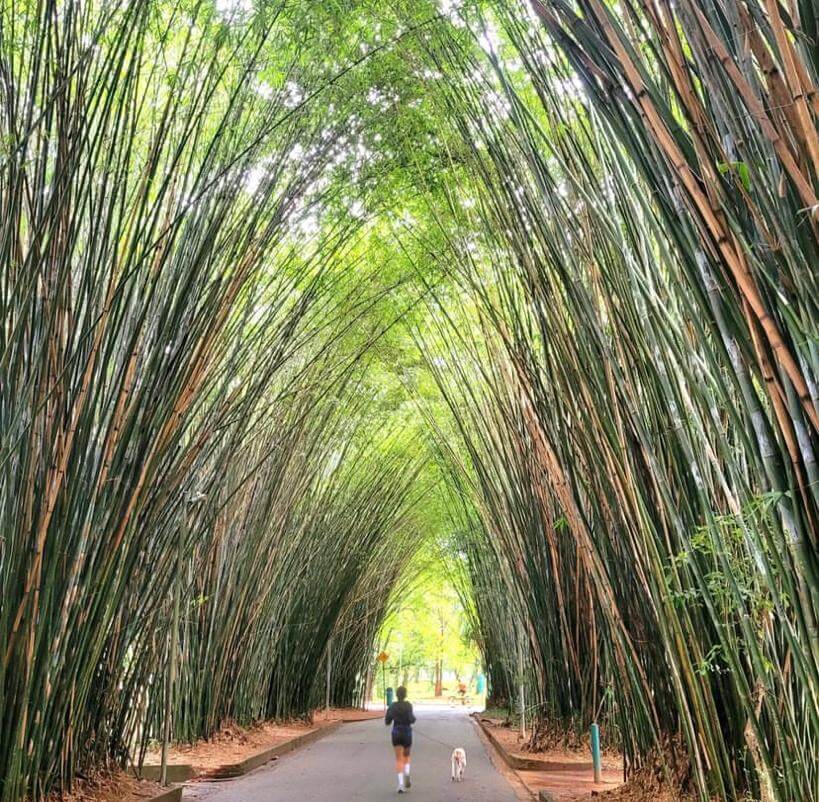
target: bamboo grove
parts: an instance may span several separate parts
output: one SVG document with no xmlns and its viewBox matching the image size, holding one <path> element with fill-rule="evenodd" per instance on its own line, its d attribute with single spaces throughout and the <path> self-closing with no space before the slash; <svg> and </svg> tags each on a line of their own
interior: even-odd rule
<svg viewBox="0 0 819 802">
<path fill-rule="evenodd" d="M 483 529 L 493 545 L 471 569 L 476 590 L 499 574 L 506 590 L 489 597 L 513 606 L 511 628 L 501 615 L 485 618 L 487 643 L 508 645 L 488 662 L 515 666 L 515 641 L 525 637 L 528 660 L 516 669 L 538 698 L 542 738 L 584 728 L 599 715 L 622 746 L 631 769 L 650 773 L 660 752 L 664 780 L 707 798 L 815 799 L 819 785 L 817 706 L 816 284 L 814 54 L 812 10 L 767 4 L 534 4 L 502 4 L 472 20 L 485 56 L 440 41 L 428 49 L 442 73 L 469 75 L 446 86 L 443 102 L 462 142 L 457 159 L 468 162 L 479 191 L 452 189 L 449 208 L 462 221 L 447 258 L 474 307 L 456 313 L 438 303 L 441 340 L 431 361 L 469 455 L 460 468 L 477 499 L 481 522 L 465 529 L 467 549 Z"/>
<path fill-rule="evenodd" d="M 411 543 L 414 470 L 390 445 L 400 434 L 372 430 L 356 387 L 363 375 L 347 331 L 372 301 L 350 269 L 358 220 L 341 212 L 327 177 L 348 175 L 349 108 L 317 112 L 302 95 L 339 82 L 340 70 L 307 59 L 290 26 L 301 22 L 272 4 L 248 24 L 235 24 L 207 3 L 4 3 L 0 24 L 3 140 L 0 304 L 4 315 L 0 345 L 0 462 L 2 605 L 0 616 L 0 796 L 7 801 L 69 785 L 76 770 L 102 759 L 137 763 L 146 744 L 172 722 L 172 738 L 190 741 L 213 733 L 222 723 L 308 715 L 323 690 L 315 687 L 332 632 L 339 630 L 336 702 L 349 704 L 363 695 L 370 650 L 392 583 L 389 571 L 374 572 L 388 545 L 399 554 Z M 319 201 L 326 214 L 321 226 L 309 224 Z"/>
<path fill-rule="evenodd" d="M 11 801 L 66 789 L 79 769 L 107 762 L 137 766 L 151 740 L 208 738 L 227 722 L 306 716 L 324 699 L 324 669 L 329 663 L 334 704 L 365 703 L 378 629 L 412 578 L 413 555 L 432 539 L 444 554 L 472 621 L 494 699 L 510 705 L 523 684 L 534 745 L 581 742 L 590 722 L 600 721 L 607 744 L 623 750 L 628 776 L 707 800 L 819 801 L 819 466 L 819 309 L 817 215 L 817 21 L 812 4 L 761 0 L 623 2 L 536 0 L 310 3 L 152 0 L 28 2 L 0 4 L 0 575 L 0 798 Z M 433 521 L 431 496 L 447 514 Z"/>
</svg>

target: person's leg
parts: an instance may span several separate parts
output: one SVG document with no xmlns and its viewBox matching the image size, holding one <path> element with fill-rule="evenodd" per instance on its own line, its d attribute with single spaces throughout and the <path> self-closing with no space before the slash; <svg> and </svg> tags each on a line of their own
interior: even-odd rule
<svg viewBox="0 0 819 802">
<path fill-rule="evenodd" d="M 395 765 L 398 783 L 398 790 L 403 792 L 404 786 L 404 747 L 400 745 L 394 745 L 395 761 Z"/>
<path fill-rule="evenodd" d="M 411 747 L 407 746 L 403 748 L 404 766 L 403 770 L 405 778 L 405 785 L 408 789 L 411 787 L 410 770 L 410 755 Z"/>
</svg>

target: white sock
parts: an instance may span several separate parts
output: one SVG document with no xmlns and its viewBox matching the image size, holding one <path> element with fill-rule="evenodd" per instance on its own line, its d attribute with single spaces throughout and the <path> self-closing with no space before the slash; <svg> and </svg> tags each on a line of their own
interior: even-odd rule
<svg viewBox="0 0 819 802">
<path fill-rule="evenodd" d="M 403 788 L 404 784 L 403 780 L 404 776 L 403 772 L 399 772 L 397 775 L 398 781 L 398 786 L 399 788 Z"/>
<path fill-rule="evenodd" d="M 405 775 L 409 775 L 410 773 L 410 763 L 406 763 L 404 767 L 404 773 Z"/>
</svg>

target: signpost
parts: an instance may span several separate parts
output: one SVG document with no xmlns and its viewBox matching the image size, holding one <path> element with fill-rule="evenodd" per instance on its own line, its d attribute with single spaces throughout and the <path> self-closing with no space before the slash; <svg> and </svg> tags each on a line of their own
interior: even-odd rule
<svg viewBox="0 0 819 802">
<path fill-rule="evenodd" d="M 385 708 L 386 712 L 386 686 L 385 669 L 385 665 L 389 657 L 388 653 L 382 651 L 377 655 L 377 660 L 381 663 L 382 667 L 382 682 L 385 695 L 384 700 Z"/>
</svg>

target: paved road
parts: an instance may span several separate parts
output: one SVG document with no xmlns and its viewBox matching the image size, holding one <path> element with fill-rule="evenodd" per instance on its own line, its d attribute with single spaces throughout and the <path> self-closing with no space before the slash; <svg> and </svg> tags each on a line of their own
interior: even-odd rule
<svg viewBox="0 0 819 802">
<path fill-rule="evenodd" d="M 393 756 L 388 737 L 388 730 L 380 720 L 347 724 L 311 745 L 283 757 L 240 779 L 217 783 L 196 783 L 186 788 L 184 798 L 188 802 L 349 802 L 378 802 L 397 798 Z M 472 723 L 463 710 L 444 708 L 416 709 L 417 721 L 415 726 L 412 760 L 412 791 L 399 798 L 428 802 L 516 802 L 519 798 L 509 783 L 492 765 Z M 468 767 L 462 783 L 451 783 L 449 762 L 451 751 L 456 746 L 464 746 L 468 756 Z"/>
</svg>

